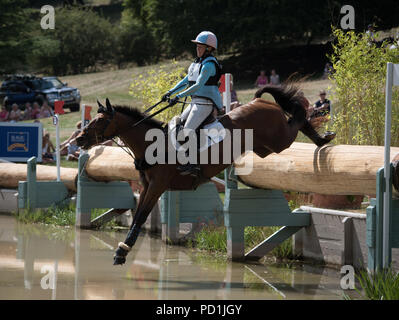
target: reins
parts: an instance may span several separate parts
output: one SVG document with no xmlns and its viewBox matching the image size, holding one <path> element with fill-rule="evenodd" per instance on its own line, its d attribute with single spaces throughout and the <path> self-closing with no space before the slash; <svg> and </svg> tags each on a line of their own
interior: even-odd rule
<svg viewBox="0 0 399 320">
<path fill-rule="evenodd" d="M 129 129 L 137 126 L 145 121 L 150 119 L 178 103 L 182 104 L 182 112 L 185 105 L 188 104 L 192 104 L 193 102 L 186 103 L 187 98 L 183 101 L 178 101 L 174 104 L 170 104 L 170 98 L 169 100 L 169 104 L 161 109 L 157 111 L 152 114 L 145 117 L 132 125 L 130 125 L 125 129 L 120 131 L 112 137 L 107 138 L 104 134 L 99 137 L 105 140 L 112 140 L 115 144 L 121 148 L 130 156 L 135 160 L 136 160 L 131 150 L 126 145 L 122 145 L 116 141 L 115 137 L 119 136 L 122 133 Z M 112 120 L 116 111 L 112 108 L 112 112 L 104 108 L 100 108 L 99 111 L 100 112 L 106 113 L 111 116 Z M 155 104 L 144 111 L 145 114 L 152 110 L 161 103 L 165 101 L 161 100 Z M 111 119 L 106 119 L 108 122 L 107 126 L 104 130 L 104 133 L 111 122 Z M 95 137 L 98 145 L 98 135 L 95 131 Z M 210 105 L 209 103 L 195 103 L 197 104 Z"/>
</svg>

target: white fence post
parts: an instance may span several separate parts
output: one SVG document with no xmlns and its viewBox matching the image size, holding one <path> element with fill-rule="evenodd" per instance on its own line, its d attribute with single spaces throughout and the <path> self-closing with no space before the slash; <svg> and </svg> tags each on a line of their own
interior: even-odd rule
<svg viewBox="0 0 399 320">
<path fill-rule="evenodd" d="M 399 64 L 395 65 L 389 61 L 387 64 L 386 87 L 386 99 L 385 122 L 385 140 L 384 163 L 384 174 L 385 184 L 383 218 L 383 255 L 382 253 L 383 261 L 383 267 L 384 269 L 389 267 L 391 253 L 390 238 L 390 218 L 391 202 L 389 190 L 390 190 L 390 156 L 391 134 L 391 124 L 392 102 L 392 87 L 395 85 L 399 85 Z"/>
</svg>

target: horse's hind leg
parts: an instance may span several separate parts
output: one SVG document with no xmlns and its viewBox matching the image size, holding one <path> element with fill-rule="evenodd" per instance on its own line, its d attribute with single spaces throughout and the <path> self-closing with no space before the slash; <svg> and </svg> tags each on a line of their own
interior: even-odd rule
<svg viewBox="0 0 399 320">
<path fill-rule="evenodd" d="M 299 129 L 301 131 L 309 138 L 319 147 L 320 147 L 330 142 L 335 136 L 335 134 L 329 134 L 322 136 L 319 135 L 317 131 L 313 128 L 310 122 L 306 120 L 304 125 Z"/>
</svg>

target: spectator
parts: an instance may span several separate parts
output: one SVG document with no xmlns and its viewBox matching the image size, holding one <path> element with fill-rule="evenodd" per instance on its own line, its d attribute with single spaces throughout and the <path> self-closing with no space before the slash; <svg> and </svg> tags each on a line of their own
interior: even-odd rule
<svg viewBox="0 0 399 320">
<path fill-rule="evenodd" d="M 268 84 L 269 83 L 268 78 L 264 70 L 262 70 L 261 72 L 260 70 L 260 74 L 257 78 L 255 84 L 256 87 L 261 88 Z"/>
<path fill-rule="evenodd" d="M 74 140 L 80 132 L 81 130 L 81 121 L 78 121 L 76 124 L 76 128 L 77 128 L 71 135 L 68 139 L 61 143 L 60 148 L 60 154 L 61 156 L 69 154 L 68 153 L 68 147 L 72 140 Z"/>
<path fill-rule="evenodd" d="M 237 93 L 233 87 L 233 79 L 231 78 L 230 86 L 231 98 L 230 110 L 232 110 L 240 106 L 241 105 L 238 99 Z"/>
<path fill-rule="evenodd" d="M 391 50 L 393 50 L 399 48 L 399 33 L 398 31 L 395 37 L 395 39 L 392 44 L 389 48 Z"/>
<path fill-rule="evenodd" d="M 50 139 L 50 134 L 44 130 L 43 134 L 42 145 L 42 158 L 43 163 L 49 163 L 54 162 L 53 154 L 55 151 L 54 145 L 52 143 Z"/>
<path fill-rule="evenodd" d="M 366 32 L 366 36 L 367 34 L 370 43 L 376 43 L 376 41 L 374 28 L 375 27 L 371 24 L 368 25 L 368 30 Z"/>
<path fill-rule="evenodd" d="M 66 159 L 70 161 L 78 161 L 80 153 L 80 147 L 78 147 L 78 146 L 75 139 L 73 139 L 69 144 L 68 142 L 67 153 L 68 153 Z"/>
<path fill-rule="evenodd" d="M 32 107 L 30 103 L 28 101 L 25 105 L 25 108 L 23 116 L 23 120 L 29 120 L 33 119 L 32 116 Z"/>
<path fill-rule="evenodd" d="M 40 111 L 40 107 L 38 103 L 39 102 L 34 102 L 33 104 L 33 108 L 31 114 L 31 118 L 34 119 L 39 119 Z"/>
<path fill-rule="evenodd" d="M 7 110 L 8 102 L 8 98 L 9 97 L 5 96 L 2 102 L 2 104 L 5 108 L 6 107 Z"/>
<path fill-rule="evenodd" d="M 5 105 L 2 105 L 0 115 L 0 122 L 4 122 L 8 121 L 9 117 L 9 113 L 6 108 Z"/>
<path fill-rule="evenodd" d="M 332 66 L 328 61 L 325 65 L 323 73 L 323 79 L 329 79 L 327 78 L 331 75 L 332 71 Z"/>
<path fill-rule="evenodd" d="M 44 101 L 42 106 L 40 110 L 39 118 L 47 118 L 53 116 L 53 112 L 51 108 L 48 105 L 46 101 Z"/>
<path fill-rule="evenodd" d="M 21 110 L 20 110 L 18 105 L 14 103 L 12 106 L 11 112 L 10 112 L 9 116 L 9 120 L 12 122 L 16 122 L 20 121 L 22 117 Z"/>
<path fill-rule="evenodd" d="M 313 106 L 314 107 L 309 107 L 309 119 L 320 117 L 324 117 L 328 115 L 330 113 L 331 109 L 331 104 L 330 100 L 326 99 L 326 92 L 322 89 L 319 94 L 320 98 Z"/>
<path fill-rule="evenodd" d="M 279 85 L 280 83 L 280 79 L 278 73 L 277 75 L 275 69 L 272 69 L 271 72 L 270 79 L 270 83 L 274 85 Z"/>
</svg>

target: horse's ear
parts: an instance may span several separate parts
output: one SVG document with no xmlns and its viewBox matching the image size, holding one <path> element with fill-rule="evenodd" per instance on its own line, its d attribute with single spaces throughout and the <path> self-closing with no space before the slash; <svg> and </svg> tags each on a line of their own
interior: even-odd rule
<svg viewBox="0 0 399 320">
<path fill-rule="evenodd" d="M 113 114 L 113 108 L 108 98 L 106 98 L 106 102 L 107 110 L 109 113 Z"/>
<path fill-rule="evenodd" d="M 105 112 L 105 108 L 97 99 L 98 108 L 99 106 L 98 113 L 102 113 Z"/>
</svg>

